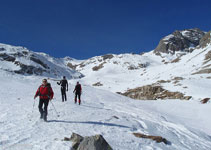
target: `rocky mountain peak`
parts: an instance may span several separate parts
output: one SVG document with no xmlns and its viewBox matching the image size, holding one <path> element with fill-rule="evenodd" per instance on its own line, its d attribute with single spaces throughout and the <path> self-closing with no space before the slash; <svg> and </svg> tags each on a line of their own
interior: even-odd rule
<svg viewBox="0 0 211 150">
<path fill-rule="evenodd" d="M 161 39 L 158 46 L 156 48 L 154 52 L 157 53 L 161 52 L 164 53 L 169 53 L 173 54 L 177 51 L 189 51 L 187 52 L 194 50 L 192 49 L 199 45 L 200 41 L 205 34 L 205 32 L 200 30 L 201 29 L 195 28 L 194 29 L 178 30 L 175 31 L 171 34 Z"/>
</svg>

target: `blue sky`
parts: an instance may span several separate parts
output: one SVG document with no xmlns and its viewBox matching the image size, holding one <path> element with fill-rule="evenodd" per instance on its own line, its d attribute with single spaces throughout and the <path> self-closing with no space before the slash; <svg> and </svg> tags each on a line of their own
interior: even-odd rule
<svg viewBox="0 0 211 150">
<path fill-rule="evenodd" d="M 118 54 L 121 53 L 140 53 L 144 51 L 149 51 L 155 48 L 158 44 L 160 39 L 176 30 L 188 29 L 196 27 L 208 32 L 211 28 L 211 8 L 210 10 L 211 1 L 207 0 L 132 0 L 0 0 L 0 43 L 8 44 L 27 47 L 30 50 L 47 53 L 55 57 L 62 57 L 69 56 L 78 59 L 84 59 L 99 55 L 110 53 Z"/>
</svg>

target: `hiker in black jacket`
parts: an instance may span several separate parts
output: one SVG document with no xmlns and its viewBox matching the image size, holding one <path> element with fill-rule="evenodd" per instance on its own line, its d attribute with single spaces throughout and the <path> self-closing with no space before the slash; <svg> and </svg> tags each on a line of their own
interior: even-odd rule
<svg viewBox="0 0 211 150">
<path fill-rule="evenodd" d="M 81 103 L 81 99 L 80 98 L 82 90 L 81 85 L 81 83 L 80 85 L 78 81 L 73 92 L 74 94 L 75 92 L 75 103 L 77 103 L 77 95 L 79 100 L 79 106 Z"/>
<path fill-rule="evenodd" d="M 64 102 L 64 100 L 67 101 L 66 92 L 67 90 L 68 92 L 68 83 L 65 76 L 63 76 L 63 79 L 59 82 L 56 83 L 59 85 L 61 85 L 61 92 L 62 98 L 62 102 Z"/>
</svg>

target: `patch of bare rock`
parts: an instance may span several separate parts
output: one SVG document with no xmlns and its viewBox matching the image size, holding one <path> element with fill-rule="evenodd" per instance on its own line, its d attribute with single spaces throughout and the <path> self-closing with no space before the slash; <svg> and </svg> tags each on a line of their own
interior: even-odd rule
<svg viewBox="0 0 211 150">
<path fill-rule="evenodd" d="M 166 99 L 175 99 L 188 100 L 192 98 L 191 96 L 186 96 L 182 93 L 178 92 L 172 92 L 165 89 L 164 89 L 159 85 L 151 84 L 153 85 L 148 85 L 132 89 L 130 89 L 124 93 L 120 93 L 120 92 L 117 93 L 134 99 L 141 100 L 149 100 Z"/>
<path fill-rule="evenodd" d="M 103 137 L 102 135 L 98 135 L 82 137 L 81 135 L 74 133 L 73 132 L 70 138 L 65 137 L 64 140 L 65 141 L 72 141 L 72 146 L 71 150 L 112 150 L 112 148 L 111 147 Z"/>
<path fill-rule="evenodd" d="M 171 143 L 164 138 L 160 136 L 144 135 L 146 134 L 138 133 L 133 133 L 134 136 L 140 138 L 145 138 L 153 140 L 157 142 L 157 143 L 161 143 L 162 142 L 166 144 L 170 144 Z"/>
</svg>

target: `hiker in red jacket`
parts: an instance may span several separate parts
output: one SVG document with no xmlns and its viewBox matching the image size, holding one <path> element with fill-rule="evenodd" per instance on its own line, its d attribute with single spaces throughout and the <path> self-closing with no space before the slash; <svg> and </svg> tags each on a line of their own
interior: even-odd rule
<svg viewBox="0 0 211 150">
<path fill-rule="evenodd" d="M 82 90 L 81 85 L 81 83 L 80 85 L 78 81 L 73 92 L 74 94 L 75 92 L 75 103 L 77 103 L 77 95 L 79 100 L 79 106 L 81 103 L 81 99 L 80 98 Z"/>
<path fill-rule="evenodd" d="M 50 100 L 52 100 L 54 95 L 54 93 L 51 87 L 50 83 L 47 82 L 47 79 L 43 79 L 42 81 L 42 85 L 38 88 L 36 94 L 35 93 L 34 99 L 38 96 L 40 97 L 39 104 L 38 106 L 40 114 L 41 114 L 40 118 L 43 119 L 45 120 L 43 121 L 47 121 L 47 116 L 48 112 L 47 109 L 49 101 Z M 44 110 L 43 107 L 43 103 L 44 105 Z"/>
</svg>

